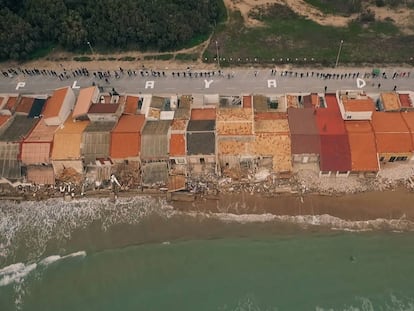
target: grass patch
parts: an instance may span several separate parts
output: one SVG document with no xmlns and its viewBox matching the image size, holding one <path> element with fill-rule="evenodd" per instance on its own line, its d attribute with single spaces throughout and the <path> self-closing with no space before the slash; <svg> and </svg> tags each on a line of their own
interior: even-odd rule
<svg viewBox="0 0 414 311">
<path fill-rule="evenodd" d="M 190 53 L 179 53 L 175 56 L 175 60 L 182 61 L 197 61 L 199 55 L 198 54 Z"/>
<path fill-rule="evenodd" d="M 122 57 L 117 60 L 121 61 L 135 61 L 136 59 L 136 57 L 128 56 L 124 56 L 126 57 Z"/>
<path fill-rule="evenodd" d="M 160 60 L 164 61 L 171 60 L 174 58 L 174 55 L 170 53 L 166 54 L 154 55 L 146 55 L 144 56 L 144 60 Z"/>
<path fill-rule="evenodd" d="M 92 61 L 93 59 L 92 57 L 86 56 L 77 56 L 73 57 L 74 62 L 75 61 L 84 62 Z"/>
<path fill-rule="evenodd" d="M 362 8 L 362 0 L 303 0 L 313 6 L 317 8 L 322 12 L 326 14 L 334 14 L 339 15 L 348 16 L 353 13 L 361 12 Z"/>
<path fill-rule="evenodd" d="M 340 63 L 399 63 L 407 61 L 413 56 L 412 47 L 414 40 L 414 36 L 403 35 L 391 21 L 375 22 L 363 25 L 357 22 L 352 22 L 346 27 L 340 27 L 322 26 L 298 15 L 285 6 L 274 4 L 268 10 L 260 12 L 260 19 L 265 23 L 266 27 L 247 28 L 239 11 L 230 12 L 228 23 L 218 26 L 209 46 L 203 55 L 203 59 L 207 58 L 209 62 L 213 62 L 216 55 L 215 40 L 219 43 L 220 58 L 232 59 L 236 60 L 241 59 L 241 63 L 254 63 L 255 57 L 258 63 L 289 63 L 294 62 L 317 63 L 333 65 L 336 59 L 340 41 L 344 40 L 343 46 L 340 58 Z"/>
<path fill-rule="evenodd" d="M 42 47 L 37 49 L 32 53 L 28 56 L 29 61 L 30 60 L 34 60 L 45 57 L 50 54 L 55 47 L 55 45 L 53 44 L 46 44 L 46 45 Z"/>
</svg>

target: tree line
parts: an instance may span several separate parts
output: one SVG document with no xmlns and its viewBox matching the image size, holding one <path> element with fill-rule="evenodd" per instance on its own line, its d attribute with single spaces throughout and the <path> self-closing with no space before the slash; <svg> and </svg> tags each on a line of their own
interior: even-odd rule
<svg viewBox="0 0 414 311">
<path fill-rule="evenodd" d="M 103 51 L 124 50 L 149 50 L 160 51 L 173 50 L 189 44 L 198 38 L 206 37 L 217 23 L 225 18 L 226 11 L 222 0 L 48 0 L 0 0 L 0 59 L 27 59 L 37 51 L 53 46 L 60 46 L 69 51 L 83 51 L 89 48 L 88 41 L 94 49 Z"/>
</svg>

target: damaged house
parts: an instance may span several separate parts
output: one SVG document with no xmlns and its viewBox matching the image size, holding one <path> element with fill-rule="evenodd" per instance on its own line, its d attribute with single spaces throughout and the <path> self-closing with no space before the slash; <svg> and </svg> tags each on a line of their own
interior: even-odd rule
<svg viewBox="0 0 414 311">
<path fill-rule="evenodd" d="M 254 127 L 254 117 L 252 105 L 253 99 L 251 95 L 242 96 L 222 97 L 220 100 L 220 104 L 217 110 L 216 122 L 217 132 L 217 149 L 219 172 L 234 179 L 238 179 L 247 175 L 255 172 L 256 168 L 255 142 Z"/>
<path fill-rule="evenodd" d="M 171 120 L 162 120 L 152 121 L 148 120 L 144 126 L 141 137 L 141 170 L 142 186 L 151 186 L 156 184 L 162 186 L 167 185 L 168 181 L 169 144 L 170 134 L 170 130 Z"/>
<path fill-rule="evenodd" d="M 214 174 L 216 171 L 216 108 L 197 108 L 191 110 L 191 117 L 188 124 L 186 132 L 187 152 L 187 159 L 188 171 L 191 176 L 198 176 L 202 174 Z"/>
</svg>

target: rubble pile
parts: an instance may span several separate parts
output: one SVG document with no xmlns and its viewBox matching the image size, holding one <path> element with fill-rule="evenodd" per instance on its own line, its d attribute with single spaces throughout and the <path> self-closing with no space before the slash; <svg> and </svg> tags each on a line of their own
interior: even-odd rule
<svg viewBox="0 0 414 311">
<path fill-rule="evenodd" d="M 141 183 L 140 167 L 139 162 L 131 161 L 127 163 L 120 163 L 115 165 L 113 169 L 113 173 L 117 178 L 119 182 L 122 186 L 123 190 L 136 189 L 140 187 Z"/>
<path fill-rule="evenodd" d="M 71 183 L 79 185 L 82 183 L 83 179 L 83 178 L 82 174 L 80 174 L 74 169 L 70 167 L 69 168 L 65 168 L 57 179 L 58 182 L 65 183 Z"/>
</svg>

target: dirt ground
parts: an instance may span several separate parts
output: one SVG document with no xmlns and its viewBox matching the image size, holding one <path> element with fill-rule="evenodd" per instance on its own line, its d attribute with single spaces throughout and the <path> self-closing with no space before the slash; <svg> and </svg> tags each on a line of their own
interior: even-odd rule
<svg viewBox="0 0 414 311">
<path fill-rule="evenodd" d="M 223 0 L 228 8 L 234 10 L 239 10 L 241 13 L 247 26 L 254 27 L 261 26 L 261 22 L 251 18 L 249 18 L 248 13 L 253 7 L 267 4 L 278 3 L 287 5 L 296 13 L 314 21 L 321 25 L 328 26 L 343 27 L 347 26 L 349 22 L 357 17 L 356 14 L 346 17 L 329 14 L 325 14 L 316 8 L 301 0 Z M 374 5 L 365 4 L 370 10 L 374 11 L 377 20 L 384 20 L 388 18 L 391 18 L 401 31 L 407 34 L 413 34 L 414 18 L 414 10 L 406 9 L 392 9 L 384 7 L 379 8 Z"/>
</svg>

